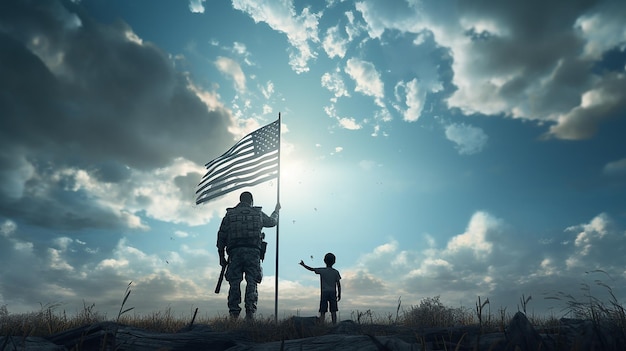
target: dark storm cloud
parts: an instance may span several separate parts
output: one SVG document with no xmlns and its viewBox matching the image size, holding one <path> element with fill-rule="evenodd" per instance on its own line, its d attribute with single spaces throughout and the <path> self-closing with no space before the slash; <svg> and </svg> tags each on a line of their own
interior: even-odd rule
<svg viewBox="0 0 626 351">
<path fill-rule="evenodd" d="M 201 179 L 202 174 L 196 173 L 189 173 L 184 176 L 179 176 L 174 179 L 174 183 L 180 190 L 181 197 L 188 199 L 197 197 L 195 190 L 198 184 L 198 179 Z"/>
<path fill-rule="evenodd" d="M 626 75 L 619 73 L 610 73 L 601 81 L 594 85 L 593 89 L 584 94 L 582 98 L 583 102 L 580 106 L 561 116 L 558 125 L 552 127 L 550 131 L 565 139 L 580 139 L 593 137 L 599 127 L 598 122 L 613 118 L 624 117 L 624 112 L 626 109 Z"/>
<path fill-rule="evenodd" d="M 499 27 L 507 31 L 505 35 L 497 36 L 484 33 L 467 33 L 476 35 L 473 54 L 478 55 L 475 59 L 475 73 L 489 75 L 507 74 L 521 70 L 521 74 L 517 74 L 501 88 L 500 94 L 510 101 L 518 100 L 533 83 L 554 72 L 554 80 L 550 82 L 549 95 L 545 98 L 535 97 L 535 109 L 540 103 L 545 112 L 555 112 L 576 105 L 580 98 L 580 89 L 566 89 L 567 86 L 580 87 L 587 85 L 591 80 L 589 73 L 592 64 L 578 57 L 584 42 L 578 33 L 572 29 L 580 15 L 593 7 L 593 1 L 574 1 L 565 3 L 543 4 L 531 1 L 511 4 L 495 1 L 470 4 L 463 2 L 459 2 L 459 12 L 463 13 L 464 18 L 478 21 L 493 21 Z M 480 34 L 486 34 L 484 40 L 480 40 Z M 537 8 L 544 8 L 541 12 Z"/>
<path fill-rule="evenodd" d="M 11 221 L 0 222 L 0 257 L 20 269 L 7 269 L 0 271 L 0 296 L 11 312 L 15 312 L 14 308 L 23 304 L 34 304 L 51 305 L 65 302 L 69 299 L 83 299 L 88 304 L 92 303 L 91 298 L 96 290 L 105 302 L 107 297 L 119 304 L 120 292 L 128 282 L 127 278 L 109 274 L 105 271 L 95 271 L 89 261 L 92 257 L 81 252 L 83 248 L 76 239 L 64 238 L 66 244 L 52 243 L 52 247 L 46 247 L 38 243 L 29 241 L 33 234 L 30 230 L 16 227 Z M 86 279 L 86 274 L 79 269 L 84 269 L 96 277 L 93 279 Z M 75 311 L 68 310 L 68 314 Z"/>
<path fill-rule="evenodd" d="M 499 35 L 488 35 L 484 40 L 476 39 L 473 44 L 473 74 L 490 76 L 497 75 L 512 77 L 499 89 L 498 94 L 512 106 L 530 105 L 526 108 L 525 117 L 553 120 L 557 118 L 557 124 L 549 130 L 551 134 L 562 139 L 586 139 L 594 136 L 600 123 L 609 119 L 619 117 L 626 100 L 623 90 L 604 90 L 605 86 L 624 85 L 624 73 L 616 75 L 594 69 L 605 53 L 623 46 L 626 41 L 616 18 L 626 10 L 623 2 L 579 0 L 575 1 L 546 3 L 535 1 L 508 3 L 493 1 L 475 3 L 459 2 L 459 10 L 464 20 L 472 20 L 476 23 L 492 23 L 504 32 Z M 594 98 L 585 105 L 585 96 L 590 90 Z"/>
<path fill-rule="evenodd" d="M 107 160 L 93 165 L 94 169 L 93 175 L 101 182 L 113 183 L 117 183 L 128 178 L 130 176 L 130 172 L 129 168 L 117 162 L 111 160 Z"/>
<path fill-rule="evenodd" d="M 626 3 L 622 1 L 602 1 L 586 0 L 543 2 L 536 0 L 512 3 L 490 0 L 477 2 L 457 1 L 422 2 L 396 2 L 397 6 L 388 6 L 387 2 L 376 0 L 364 0 L 357 3 L 357 10 L 363 15 L 370 37 L 386 41 L 396 31 L 419 34 L 430 31 L 438 45 L 450 50 L 452 75 L 451 82 L 456 88 L 450 97 L 445 99 L 450 108 L 459 108 L 467 115 L 478 113 L 489 115 L 501 115 L 544 122 L 550 127 L 549 136 L 564 139 L 580 140 L 593 137 L 601 124 L 608 120 L 621 117 L 626 99 L 625 89 L 609 90 L 609 86 L 619 88 L 625 84 L 623 51 L 626 43 L 622 19 L 626 13 Z"/>
<path fill-rule="evenodd" d="M 106 25 L 99 24 L 84 14 L 78 5 L 51 0 L 33 1 L 10 0 L 0 3 L 0 133 L 0 179 L 5 184 L 1 188 L 0 213 L 30 222 L 64 228 L 115 226 L 120 214 L 98 205 L 87 192 L 71 191 L 72 174 L 58 177 L 58 171 L 65 169 L 83 169 L 100 182 L 116 183 L 128 178 L 132 169 L 146 171 L 167 166 L 176 158 L 181 157 L 202 165 L 210 157 L 207 153 L 222 149 L 233 141 L 226 129 L 230 122 L 230 113 L 222 108 L 208 108 L 190 87 L 190 78 L 175 69 L 173 61 L 158 48 L 137 38 L 128 25 L 122 22 Z"/>
<path fill-rule="evenodd" d="M 72 28 L 57 15 L 56 2 L 44 1 L 50 7 L 36 9 L 19 6 L 3 11 L 4 34 L 2 44 L 3 80 L 2 86 L 3 96 L 12 98 L 3 101 L 2 109 L 11 111 L 3 121 L 4 131 L 18 140 L 52 146 L 59 151 L 73 151 L 72 147 L 79 146 L 83 157 L 110 157 L 121 160 L 129 166 L 145 168 L 161 166 L 176 156 L 183 155 L 199 163 L 206 161 L 205 156 L 188 140 L 220 139 L 228 122 L 227 114 L 223 111 L 208 113 L 207 108 L 187 87 L 186 77 L 175 71 L 166 54 L 150 44 L 138 44 L 126 36 L 133 31 L 125 24 L 120 22 L 110 26 L 101 26 L 82 15 L 79 26 Z"/>
</svg>

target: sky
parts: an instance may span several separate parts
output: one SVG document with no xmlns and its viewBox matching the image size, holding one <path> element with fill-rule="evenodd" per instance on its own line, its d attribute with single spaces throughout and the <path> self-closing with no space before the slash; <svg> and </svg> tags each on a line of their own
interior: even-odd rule
<svg viewBox="0 0 626 351">
<path fill-rule="evenodd" d="M 279 228 L 264 229 L 269 243 L 259 295 L 259 314 L 272 317 L 278 256 L 278 317 L 316 315 L 319 304 L 319 277 L 297 265 L 300 261 L 321 268 L 326 252 L 335 253 L 343 287 L 339 318 L 348 319 L 361 310 L 384 316 L 408 310 L 426 298 L 438 296 L 445 305 L 473 310 L 478 297 L 489 300 L 491 310 L 518 311 L 521 297 L 530 297 L 529 312 L 566 316 L 564 293 L 581 299 L 586 292 L 605 299 L 608 285 L 621 303 L 626 302 L 626 39 L 625 1 L 546 1 L 275 0 L 10 0 L 0 2 L 0 304 L 11 313 L 35 312 L 47 305 L 71 314 L 95 303 L 95 310 L 114 318 L 129 282 L 132 291 L 126 306 L 141 316 L 170 309 L 176 315 L 189 316 L 197 307 L 200 317 L 227 315 L 226 292 L 213 293 L 220 269 L 216 246 L 217 228 L 227 208 L 237 205 L 239 192 L 196 206 L 194 196 L 207 162 L 223 153 L 248 133 L 281 117 L 281 177 L 249 189 L 268 215 L 279 199 L 282 206 Z"/>
</svg>

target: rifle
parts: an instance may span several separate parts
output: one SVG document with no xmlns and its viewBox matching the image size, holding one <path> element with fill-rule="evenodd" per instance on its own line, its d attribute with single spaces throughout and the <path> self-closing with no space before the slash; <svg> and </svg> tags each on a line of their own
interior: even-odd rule
<svg viewBox="0 0 626 351">
<path fill-rule="evenodd" d="M 224 277 L 225 272 L 227 265 L 223 265 L 218 280 L 217 285 L 215 289 L 215 293 L 218 294 L 219 294 Z"/>
</svg>

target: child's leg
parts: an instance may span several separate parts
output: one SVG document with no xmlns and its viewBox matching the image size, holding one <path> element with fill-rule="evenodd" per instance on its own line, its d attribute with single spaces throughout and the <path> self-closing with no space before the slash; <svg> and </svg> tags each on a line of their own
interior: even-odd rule
<svg viewBox="0 0 626 351">
<path fill-rule="evenodd" d="M 328 310 L 328 301 L 323 292 L 321 295 L 320 302 L 320 306 L 319 310 L 320 314 L 320 322 L 321 324 L 325 323 L 325 315 Z"/>
<path fill-rule="evenodd" d="M 329 300 L 329 310 L 331 313 L 331 317 L 333 325 L 334 324 L 336 324 L 337 320 L 337 315 L 338 307 L 337 300 L 336 296 L 333 296 L 333 298 Z"/>
</svg>

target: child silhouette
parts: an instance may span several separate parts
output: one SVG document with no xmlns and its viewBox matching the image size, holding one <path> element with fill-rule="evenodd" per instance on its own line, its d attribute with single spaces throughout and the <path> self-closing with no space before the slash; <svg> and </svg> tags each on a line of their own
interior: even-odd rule
<svg viewBox="0 0 626 351">
<path fill-rule="evenodd" d="M 324 258 L 324 262 L 326 263 L 326 267 L 318 268 L 313 268 L 307 265 L 301 260 L 299 264 L 308 270 L 312 271 L 320 275 L 321 294 L 320 301 L 320 321 L 325 322 L 325 314 L 330 308 L 332 323 L 336 324 L 337 319 L 336 314 L 338 310 L 338 306 L 337 302 L 341 299 L 341 286 L 340 281 L 341 277 L 339 271 L 338 271 L 332 267 L 335 263 L 336 259 L 335 255 L 331 253 L 327 253 Z"/>
</svg>

